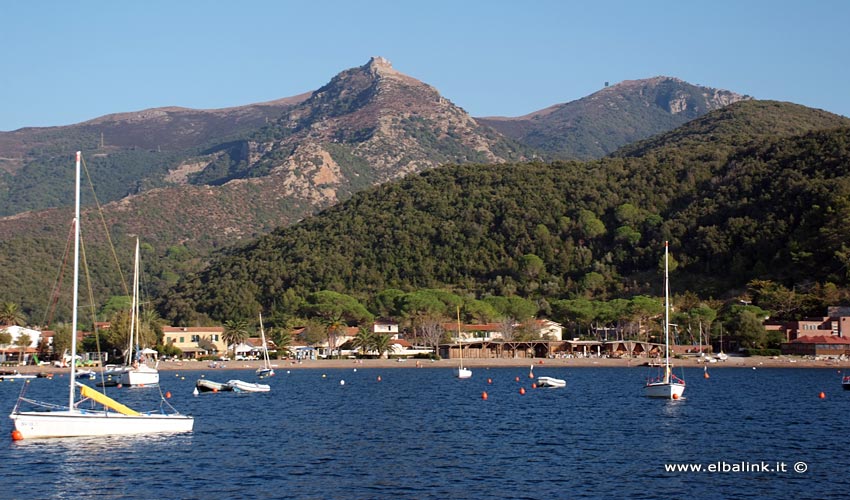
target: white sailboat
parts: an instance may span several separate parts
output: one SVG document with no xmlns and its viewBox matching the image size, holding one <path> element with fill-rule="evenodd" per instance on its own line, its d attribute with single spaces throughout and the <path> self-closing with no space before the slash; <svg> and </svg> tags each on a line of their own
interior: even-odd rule
<svg viewBox="0 0 850 500">
<path fill-rule="evenodd" d="M 268 347 L 264 333 L 262 317 L 261 312 L 259 315 L 261 339 L 263 348 L 263 366 L 257 369 L 256 373 L 258 377 L 263 378 L 269 377 L 275 374 L 270 362 L 268 351 Z"/>
<path fill-rule="evenodd" d="M 454 375 L 456 378 L 463 379 L 471 378 L 472 374 L 471 370 L 463 367 L 463 345 L 461 341 L 460 325 L 459 306 L 457 309 L 457 323 L 458 341 L 460 349 L 460 361 L 459 366 L 454 369 Z"/>
<path fill-rule="evenodd" d="M 146 361 L 148 355 L 156 355 L 152 352 L 146 353 L 136 350 L 134 360 L 134 340 L 138 343 L 137 337 L 140 337 L 139 293 L 140 262 L 139 257 L 139 241 L 137 237 L 136 241 L 134 269 L 133 292 L 131 310 L 130 333 L 128 360 L 133 359 L 132 365 L 120 373 L 120 383 L 124 386 L 132 387 L 155 386 L 159 385 L 159 375 L 157 366 L 150 366 Z"/>
<path fill-rule="evenodd" d="M 10 416 L 14 426 L 12 437 L 16 439 L 86 436 L 104 436 L 140 434 L 189 432 L 193 430 L 194 417 L 179 414 L 164 398 L 160 413 L 140 413 L 114 400 L 95 390 L 76 381 L 76 363 L 71 362 L 68 407 L 26 399 L 23 390 Z M 76 152 L 76 194 L 74 228 L 75 237 L 74 248 L 74 275 L 73 279 L 71 360 L 76 359 L 76 336 L 78 321 L 78 299 L 80 251 L 80 172 L 81 152 Z M 33 411 L 21 411 L 22 404 L 28 404 L 41 409 Z M 76 402 L 76 387 L 80 388 L 82 399 Z M 91 408 L 81 408 L 86 401 L 91 401 Z M 102 405 L 103 409 L 96 408 L 95 403 Z M 166 406 L 174 413 L 166 413 Z"/>
<path fill-rule="evenodd" d="M 670 360 L 670 332 L 669 309 L 669 276 L 668 253 L 668 242 L 665 241 L 665 266 L 664 270 L 665 292 L 665 321 L 664 325 L 665 343 L 665 357 L 662 375 L 655 379 L 648 380 L 645 386 L 645 395 L 652 398 L 679 399 L 682 395 L 685 388 L 685 381 L 673 375 Z"/>
</svg>

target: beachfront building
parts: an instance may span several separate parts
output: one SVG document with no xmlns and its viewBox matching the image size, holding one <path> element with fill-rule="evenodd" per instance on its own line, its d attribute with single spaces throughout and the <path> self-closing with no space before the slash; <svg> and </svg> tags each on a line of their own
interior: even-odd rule
<svg viewBox="0 0 850 500">
<path fill-rule="evenodd" d="M 196 359 L 205 356 L 211 355 L 216 356 L 225 354 L 227 350 L 227 346 L 223 338 L 224 327 L 181 327 L 163 326 L 163 344 L 167 345 L 171 345 L 181 350 L 183 359 Z"/>
<path fill-rule="evenodd" d="M 786 340 L 781 346 L 782 354 L 821 356 L 850 356 L 850 307 L 842 306 L 828 307 L 827 316 L 806 318 L 796 321 L 786 322 L 781 326 Z"/>
</svg>

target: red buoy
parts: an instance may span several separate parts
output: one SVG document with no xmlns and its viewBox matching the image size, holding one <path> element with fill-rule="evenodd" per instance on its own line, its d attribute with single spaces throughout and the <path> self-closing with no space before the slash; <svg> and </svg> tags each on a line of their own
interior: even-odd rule
<svg viewBox="0 0 850 500">
<path fill-rule="evenodd" d="M 166 398 L 169 399 L 171 398 L 171 394 L 170 391 L 167 391 L 165 395 Z"/>
<path fill-rule="evenodd" d="M 678 400 L 680 396 L 678 396 L 680 395 L 675 393 L 672 395 L 672 399 L 677 400 Z"/>
<path fill-rule="evenodd" d="M 532 383 L 531 387 L 532 389 L 536 389 L 537 387 L 536 383 Z"/>
<path fill-rule="evenodd" d="M 711 376 L 707 373 L 709 372 L 704 372 L 704 377 L 705 379 L 709 379 L 710 377 Z"/>
<path fill-rule="evenodd" d="M 488 378 L 487 381 L 488 384 L 492 384 L 492 379 L 490 378 Z"/>
<path fill-rule="evenodd" d="M 521 387 L 519 390 L 519 393 L 522 395 L 524 395 L 526 392 L 525 388 Z"/>
<path fill-rule="evenodd" d="M 12 431 L 11 436 L 12 440 L 14 441 L 18 441 L 23 440 L 23 436 L 21 432 L 16 429 Z"/>
<path fill-rule="evenodd" d="M 824 392 L 822 390 L 819 395 L 820 400 L 821 399 L 825 399 L 825 397 L 826 397 Z"/>
<path fill-rule="evenodd" d="M 485 390 L 483 393 L 482 391 L 482 400 L 485 400 L 485 402 L 488 398 L 488 394 Z"/>
</svg>

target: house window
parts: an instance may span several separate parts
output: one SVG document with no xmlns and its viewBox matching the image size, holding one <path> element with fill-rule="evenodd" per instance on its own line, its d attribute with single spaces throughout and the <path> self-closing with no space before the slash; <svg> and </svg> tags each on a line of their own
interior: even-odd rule
<svg viewBox="0 0 850 500">
<path fill-rule="evenodd" d="M 200 338 L 200 336 L 198 335 L 192 335 L 191 337 L 191 341 L 194 342 L 199 342 Z"/>
<path fill-rule="evenodd" d="M 212 339 L 214 342 L 218 342 L 219 340 L 219 336 L 218 334 L 214 334 L 212 335 Z"/>
<path fill-rule="evenodd" d="M 179 343 L 182 343 L 180 344 L 184 343 L 184 337 L 179 337 Z"/>
</svg>

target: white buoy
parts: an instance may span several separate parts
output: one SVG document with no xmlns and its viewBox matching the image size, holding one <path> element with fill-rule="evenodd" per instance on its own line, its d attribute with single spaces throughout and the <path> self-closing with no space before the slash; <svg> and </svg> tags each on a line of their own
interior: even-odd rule
<svg viewBox="0 0 850 500">
<path fill-rule="evenodd" d="M 345 385 L 345 381 L 344 380 L 340 380 L 340 385 L 343 386 Z"/>
<path fill-rule="evenodd" d="M 198 389 L 197 388 L 196 386 L 193 392 L 193 395 L 197 396 L 199 393 Z"/>
<path fill-rule="evenodd" d="M 356 372 L 357 372 L 357 368 L 354 368 L 353 371 Z"/>
</svg>

